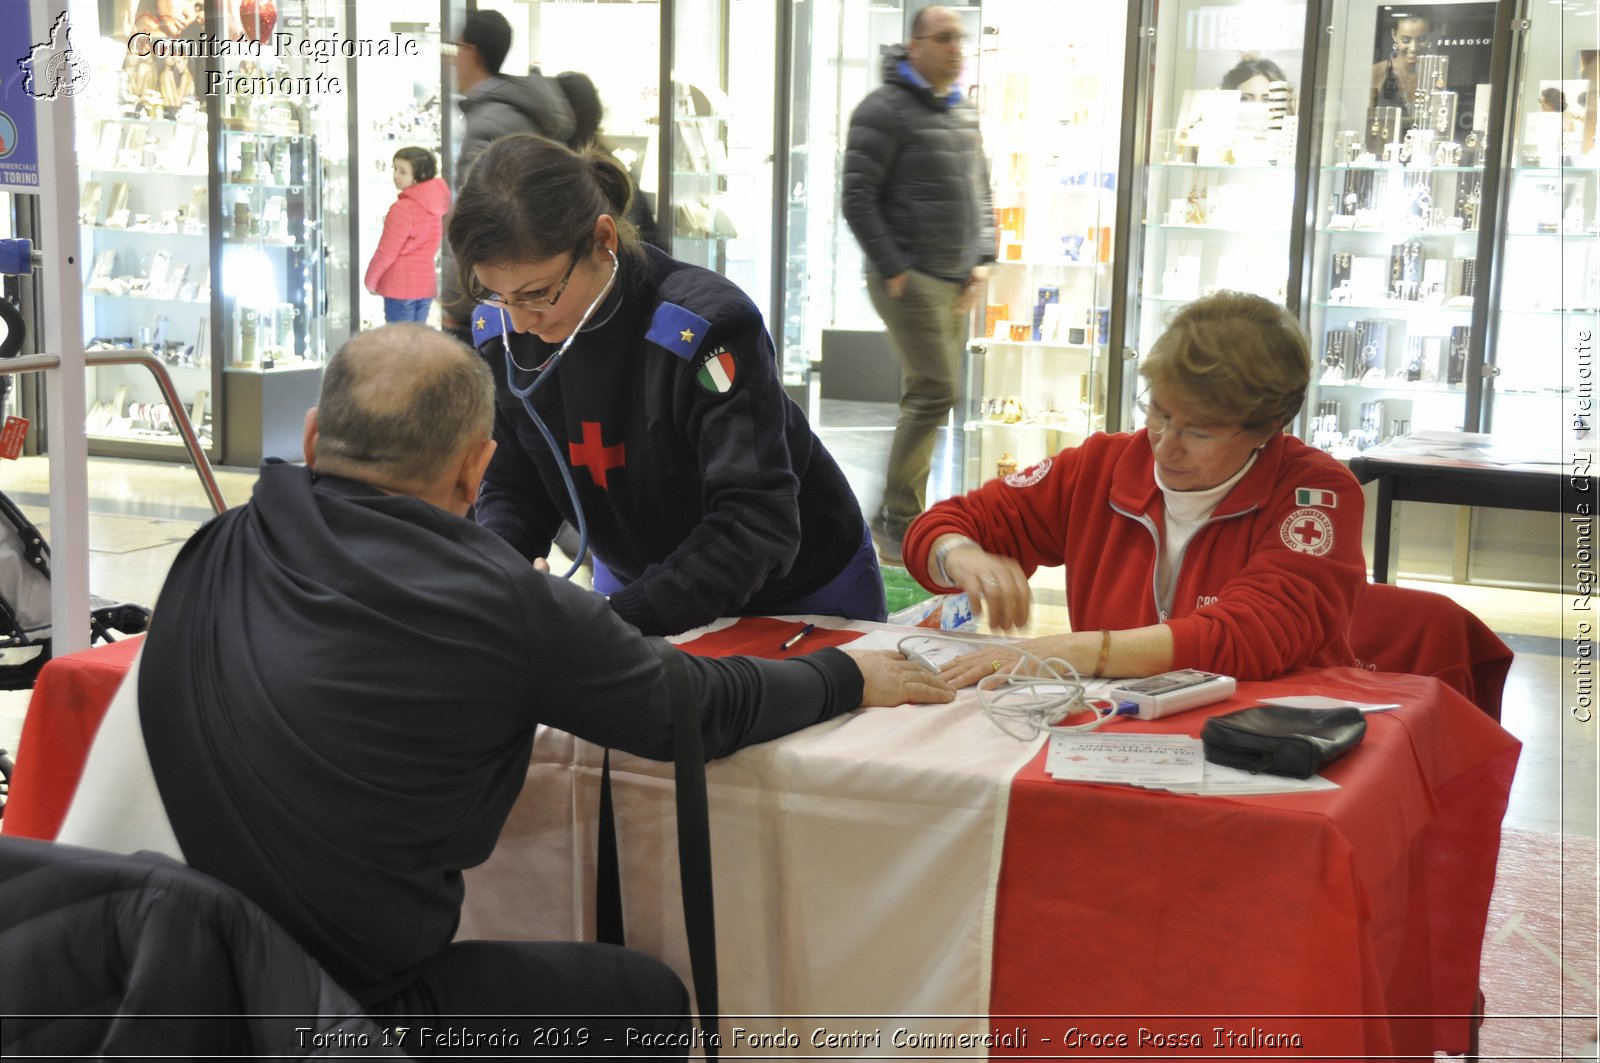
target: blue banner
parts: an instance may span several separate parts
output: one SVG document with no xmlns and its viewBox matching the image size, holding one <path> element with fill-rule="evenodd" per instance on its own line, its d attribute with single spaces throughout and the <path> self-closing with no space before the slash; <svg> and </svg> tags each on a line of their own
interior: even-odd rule
<svg viewBox="0 0 1600 1063">
<path fill-rule="evenodd" d="M 86 79 L 86 63 L 71 52 L 69 18 L 64 12 L 46 32 L 34 29 L 31 18 L 32 0 L 0 0 L 0 65 L 0 189 L 39 193 L 40 175 L 37 107 L 40 100 L 55 100 L 72 95 Z"/>
</svg>

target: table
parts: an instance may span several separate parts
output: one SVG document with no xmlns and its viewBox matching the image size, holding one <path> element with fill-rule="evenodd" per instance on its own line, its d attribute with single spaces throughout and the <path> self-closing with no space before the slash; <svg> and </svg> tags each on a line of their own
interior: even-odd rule
<svg viewBox="0 0 1600 1063">
<path fill-rule="evenodd" d="M 854 1049 L 888 1052 L 893 1032 L 1000 1037 L 990 1054 L 1174 1054 L 1137 1038 L 1203 1034 L 1203 1047 L 1180 1047 L 1178 1055 L 1261 1055 L 1274 1037 L 1300 1035 L 1300 1047 L 1274 1053 L 1350 1059 L 1466 1050 L 1501 820 L 1520 744 L 1463 697 L 1432 679 L 1333 668 L 1242 687 L 1229 702 L 1127 729 L 1197 735 L 1205 719 L 1270 693 L 1319 692 L 1404 706 L 1370 718 L 1367 739 L 1325 773 L 1342 788 L 1326 793 L 1210 799 L 1049 780 L 1042 745 L 1004 738 L 978 712 L 970 692 L 952 706 L 876 710 L 845 717 L 715 763 L 708 768 L 723 1010 L 725 1047 L 735 1024 L 760 1037 L 798 1036 L 799 1044 L 748 1044 L 745 1051 L 785 1054 L 848 1053 L 851 1046 L 813 1046 L 811 1034 L 882 1036 Z M 463 933 L 481 936 L 590 937 L 598 749 L 560 733 L 541 733 L 527 785 L 493 859 L 470 874 Z M 676 874 L 669 766 L 612 754 L 629 940 L 688 974 Z M 737 630 L 700 638 L 696 650 L 739 635 Z"/>
<path fill-rule="evenodd" d="M 141 635 L 53 659 L 45 664 L 36 680 L 18 744 L 10 792 L 0 824 L 0 833 L 51 840 L 55 838 L 64 820 L 100 720 L 144 640 Z"/>
<path fill-rule="evenodd" d="M 1579 502 L 1594 503 L 1592 471 L 1587 465 L 1568 467 L 1558 454 L 1511 450 L 1508 442 L 1483 433 L 1428 432 L 1403 435 L 1348 459 L 1349 469 L 1361 484 L 1377 480 L 1373 567 L 1374 581 L 1386 583 L 1397 568 L 1399 518 L 1393 505 L 1398 500 L 1538 511 L 1574 513 Z"/>
<path fill-rule="evenodd" d="M 1469 702 L 1432 679 L 1333 668 L 1242 686 L 1233 700 L 1152 723 L 1121 721 L 1116 728 L 1196 735 L 1206 718 L 1269 693 L 1312 692 L 1402 703 L 1398 711 L 1370 716 L 1367 739 L 1325 773 L 1342 788 L 1322 793 L 1207 799 L 1048 779 L 1041 742 L 1019 743 L 996 732 L 967 693 L 953 705 L 858 712 L 737 754 L 708 768 L 725 1041 L 728 1054 L 931 1056 L 974 1054 L 937 1039 L 992 1037 L 989 1054 L 1301 1055 L 1348 1059 L 1464 1051 L 1502 818 L 1520 744 Z M 461 936 L 580 938 L 592 935 L 594 825 L 600 750 L 557 731 L 540 732 L 526 786 L 491 861 L 470 873 Z M 612 754 L 628 941 L 688 973 L 677 881 L 670 766 Z M 71 762 L 74 728 L 35 723 L 34 716 L 90 717 L 85 701 L 57 700 L 67 682 L 39 685 L 21 746 L 13 800 L 32 801 L 27 760 Z M 771 650 L 794 623 L 745 620 L 696 639 L 695 651 Z M 116 648 L 61 658 L 45 671 L 98 671 Z M 866 639 L 888 640 L 908 630 L 853 622 Z M 1157 1038 L 1200 1035 L 1200 1046 L 1162 1047 Z"/>
</svg>

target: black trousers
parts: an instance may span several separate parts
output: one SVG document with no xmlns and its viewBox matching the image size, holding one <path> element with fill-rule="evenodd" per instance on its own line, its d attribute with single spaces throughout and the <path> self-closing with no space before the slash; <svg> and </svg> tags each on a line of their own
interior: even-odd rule
<svg viewBox="0 0 1600 1063">
<path fill-rule="evenodd" d="M 422 975 L 391 998 L 368 1006 L 368 1013 L 398 1039 L 401 1027 L 408 1029 L 398 1047 L 419 1058 L 543 1056 L 549 1058 L 657 1057 L 683 1059 L 694 1042 L 688 993 L 679 977 L 664 963 L 632 949 L 595 943 L 463 941 L 453 944 L 423 968 Z"/>
</svg>

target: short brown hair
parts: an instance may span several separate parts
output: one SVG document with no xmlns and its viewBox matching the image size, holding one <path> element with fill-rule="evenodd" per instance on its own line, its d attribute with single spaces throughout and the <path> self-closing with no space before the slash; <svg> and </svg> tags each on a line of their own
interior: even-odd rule
<svg viewBox="0 0 1600 1063">
<path fill-rule="evenodd" d="M 1179 309 L 1138 367 L 1150 386 L 1172 392 L 1193 408 L 1194 415 L 1216 425 L 1237 423 L 1249 429 L 1286 425 L 1301 408 L 1310 377 L 1311 363 L 1308 343 L 1295 318 L 1283 307 L 1257 295 L 1223 290 L 1190 303 Z"/>
<path fill-rule="evenodd" d="M 448 241 L 455 254 L 461 292 L 476 290 L 474 267 L 532 261 L 584 250 L 599 215 L 609 214 L 617 225 L 619 259 L 638 261 L 644 257 L 635 228 L 626 216 L 633 194 L 632 180 L 625 168 L 608 153 L 593 146 L 576 152 L 557 142 L 532 134 L 513 134 L 496 139 L 478 157 L 452 211 L 448 228 Z"/>
<path fill-rule="evenodd" d="M 437 176 L 437 165 L 433 153 L 427 149 L 415 146 L 400 147 L 395 153 L 392 159 L 405 161 L 410 164 L 415 183 L 421 183 Z"/>
<path fill-rule="evenodd" d="M 444 472 L 447 464 L 469 443 L 493 437 L 494 383 L 487 365 L 478 353 L 447 334 L 416 324 L 392 324 L 357 334 L 344 343 L 325 367 L 318 403 L 317 466 L 330 473 L 372 471 L 391 481 L 425 482 Z"/>
</svg>

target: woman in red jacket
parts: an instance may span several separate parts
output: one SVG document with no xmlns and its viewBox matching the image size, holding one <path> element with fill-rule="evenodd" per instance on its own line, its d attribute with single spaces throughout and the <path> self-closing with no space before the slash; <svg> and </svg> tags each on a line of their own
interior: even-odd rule
<svg viewBox="0 0 1600 1063">
<path fill-rule="evenodd" d="M 430 150 L 407 146 L 394 154 L 392 166 L 394 184 L 400 194 L 385 219 L 382 235 L 363 279 L 367 290 L 384 298 L 385 322 L 425 322 L 437 290 L 436 256 L 441 244 L 442 216 L 449 210 L 451 198 L 448 186 L 437 174 L 436 160 Z"/>
<path fill-rule="evenodd" d="M 1028 620 L 1030 574 L 1039 566 L 1065 566 L 1072 632 L 1022 642 L 1032 654 L 1066 660 L 1084 676 L 1147 676 L 1178 668 L 1198 668 L 1246 679 L 1266 679 L 1299 667 L 1355 664 L 1347 636 L 1353 605 L 1367 577 L 1361 539 L 1364 496 L 1342 464 L 1282 431 L 1301 407 L 1311 371 L 1306 340 L 1292 314 L 1259 296 L 1224 291 L 1184 306 L 1139 366 L 1148 388 L 1139 402 L 1146 428 L 1129 434 L 1099 434 L 1036 465 L 929 508 L 907 529 L 904 556 L 912 574 L 931 590 L 965 590 L 995 629 L 1007 630 Z M 987 646 L 947 663 L 942 674 L 953 685 L 967 685 L 1015 663 L 1020 654 L 1004 646 Z"/>
</svg>

